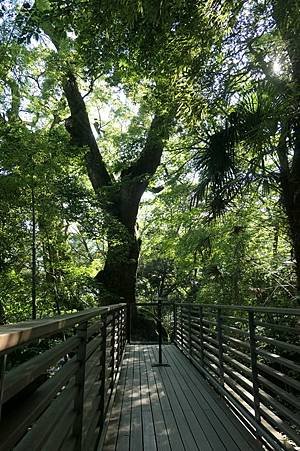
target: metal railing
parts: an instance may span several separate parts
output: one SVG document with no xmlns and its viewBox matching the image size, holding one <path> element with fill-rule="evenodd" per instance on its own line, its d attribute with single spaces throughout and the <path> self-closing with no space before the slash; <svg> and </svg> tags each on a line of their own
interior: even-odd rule
<svg viewBox="0 0 300 451">
<path fill-rule="evenodd" d="M 47 319 L 26 322 L 0 327 L 0 411 L 2 415 L 0 426 L 0 451 L 6 451 L 12 449 L 25 451 L 63 449 L 79 450 L 84 449 L 93 450 L 99 441 L 105 422 L 106 413 L 112 401 L 126 340 L 126 303 L 112 306 L 92 309 L 83 312 Z M 33 347 L 38 350 L 35 355 L 7 371 L 11 361 L 16 360 L 16 353 Z M 56 344 L 41 351 L 40 343 L 46 340 Z"/>
<path fill-rule="evenodd" d="M 126 341 L 131 335 L 130 306 L 120 304 L 49 319 L 39 320 L 0 327 L 0 410 L 3 414 L 0 424 L 0 451 L 12 449 L 21 450 L 39 450 L 68 449 L 72 450 L 89 449 L 93 450 L 104 434 L 106 417 L 111 405 Z M 283 449 L 290 441 L 300 445 L 300 372 L 299 355 L 300 309 L 290 309 L 171 303 L 165 302 L 161 305 L 154 302 L 142 304 L 142 308 L 151 312 L 158 325 L 159 343 L 163 343 L 161 326 L 165 318 L 176 345 L 222 395 L 243 421 L 270 449 Z M 7 371 L 10 361 L 16 360 L 14 353 L 33 347 L 40 349 L 37 354 Z M 39 342 L 52 340 L 51 346 L 39 348 Z M 163 363 L 163 355 L 158 353 L 158 364 Z"/>
<path fill-rule="evenodd" d="M 300 329 L 300 309 L 294 309 L 192 304 L 176 304 L 174 317 L 175 343 L 214 386 L 243 418 L 255 434 L 260 436 L 266 445 L 273 449 L 279 449 L 300 444 L 300 365 L 299 361 L 300 351 L 299 333 Z"/>
</svg>

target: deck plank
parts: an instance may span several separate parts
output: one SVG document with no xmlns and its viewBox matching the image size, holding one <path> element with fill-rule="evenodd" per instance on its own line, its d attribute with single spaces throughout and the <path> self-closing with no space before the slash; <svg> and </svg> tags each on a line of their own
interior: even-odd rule
<svg viewBox="0 0 300 451">
<path fill-rule="evenodd" d="M 212 409 L 209 417 L 218 433 L 218 434 L 222 433 L 222 438 L 227 439 L 229 434 L 229 442 L 232 449 L 236 449 L 232 443 L 232 438 L 240 450 L 254 450 L 261 449 L 257 441 L 245 428 L 229 409 L 226 404 L 199 374 L 199 372 L 186 358 L 182 359 L 181 354 L 176 348 L 171 347 L 163 349 L 167 354 L 171 355 L 171 359 L 175 360 L 175 364 L 179 365 L 181 369 L 181 374 L 189 375 L 184 379 L 189 385 L 193 387 L 193 391 L 200 397 L 207 408 Z M 199 377 L 202 382 L 203 383 L 199 383 Z"/>
<path fill-rule="evenodd" d="M 129 356 L 129 350 L 127 349 L 124 355 L 124 360 L 123 369 L 121 372 L 117 388 L 114 402 L 111 414 L 109 420 L 105 441 L 105 449 L 108 451 L 115 451 L 118 436 L 118 432 L 121 419 L 121 415 L 123 403 L 126 398 L 126 392 L 127 394 L 126 385 L 129 379 L 127 376 L 128 369 L 129 363 L 128 364 Z"/>
<path fill-rule="evenodd" d="M 185 449 L 179 431 L 178 425 L 175 418 L 172 410 L 164 387 L 159 372 L 151 370 L 155 384 L 160 405 L 165 424 L 166 430 L 166 434 L 168 435 L 168 439 L 172 451 L 181 451 Z M 145 350 L 149 357 L 150 366 L 152 365 L 151 354 L 151 348 L 149 345 Z"/>
<path fill-rule="evenodd" d="M 175 392 L 170 381 L 168 373 L 172 371 L 171 367 L 162 367 L 157 369 L 160 375 L 174 415 L 176 419 L 177 424 L 181 437 L 183 443 L 186 450 L 191 451 L 198 451 L 197 440 L 193 434 L 193 428 L 195 428 L 197 422 L 195 418 L 190 415 L 186 408 L 185 400 L 181 397 L 181 393 Z M 152 354 L 153 362 L 155 362 L 157 353 L 155 352 L 154 347 L 151 348 Z M 211 451 L 210 446 L 208 450 L 204 444 L 203 451 Z M 203 437 L 199 437 L 199 442 L 202 438 L 203 441 Z"/>
<path fill-rule="evenodd" d="M 152 364 L 157 361 L 157 345 L 128 345 L 126 350 L 116 396 L 112 410 L 102 451 L 242 451 L 246 450 L 257 451 L 263 449 L 232 413 L 224 402 L 218 396 L 204 379 L 199 372 L 174 345 L 165 345 L 163 351 L 164 360 L 169 363 L 170 367 L 153 368 Z"/>
<path fill-rule="evenodd" d="M 167 353 L 164 353 L 164 356 L 168 361 L 171 366 L 171 373 L 169 370 L 167 373 L 171 390 L 175 393 L 188 423 L 194 438 L 197 444 L 201 443 L 201 451 L 216 451 L 224 449 L 224 445 L 207 419 L 202 407 L 194 397 L 193 392 L 189 386 L 189 381 L 184 380 Z"/>
<path fill-rule="evenodd" d="M 133 355 L 132 351 L 130 347 L 128 347 L 128 353 L 126 361 L 127 368 L 127 372 L 125 384 L 124 393 L 120 415 L 119 428 L 114 429 L 112 424 L 111 434 L 115 433 L 117 437 L 115 447 L 116 451 L 123 451 L 129 449 L 130 439 L 131 408 L 133 384 L 133 363 L 132 361 Z M 123 363 L 121 372 L 124 372 L 125 368 Z M 108 451 L 105 444 L 104 449 Z M 108 429 L 111 425 L 109 424 Z"/>
<path fill-rule="evenodd" d="M 140 368 L 140 357 L 139 346 L 135 344 L 133 354 L 133 377 L 132 394 L 131 417 L 130 447 L 130 451 L 138 451 L 143 449 L 143 438 L 142 419 L 141 396 Z"/>
<path fill-rule="evenodd" d="M 154 418 L 153 420 L 151 401 L 149 391 L 150 393 L 147 373 L 147 369 L 145 364 L 144 355 L 144 349 L 139 350 L 140 357 L 141 397 L 142 417 L 143 431 L 143 451 L 156 451 L 157 449 L 155 432 L 154 425 Z"/>
</svg>

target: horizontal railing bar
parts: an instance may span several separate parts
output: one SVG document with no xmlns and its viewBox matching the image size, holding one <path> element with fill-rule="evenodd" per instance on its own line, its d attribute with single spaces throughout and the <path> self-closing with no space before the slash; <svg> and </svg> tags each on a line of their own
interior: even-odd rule
<svg viewBox="0 0 300 451">
<path fill-rule="evenodd" d="M 242 387 L 237 381 L 231 379 L 230 377 L 225 374 L 224 376 L 224 380 L 227 385 L 229 385 L 233 394 L 236 394 L 244 400 L 252 409 L 254 408 L 253 395 Z"/>
<path fill-rule="evenodd" d="M 280 428 L 283 433 L 284 433 L 294 441 L 295 441 L 296 445 L 300 445 L 300 436 L 293 431 L 285 422 L 264 405 L 261 405 L 261 412 L 262 416 L 266 419 L 268 423 L 276 428 L 280 423 Z"/>
<path fill-rule="evenodd" d="M 233 316 L 225 315 L 221 315 L 221 318 L 224 319 L 232 321 L 235 321 L 240 323 L 244 323 L 248 324 L 248 319 L 246 318 L 237 317 Z"/>
<path fill-rule="evenodd" d="M 46 409 L 61 387 L 74 375 L 80 365 L 76 360 L 76 355 L 74 358 L 65 364 L 62 369 L 44 383 L 30 396 L 17 407 L 10 415 L 3 418 L 1 422 L 0 429 L 1 440 L 0 447 L 1 451 L 12 449 L 16 443 L 24 434 L 27 430 L 36 420 L 42 412 Z"/>
<path fill-rule="evenodd" d="M 284 332 L 290 334 L 299 334 L 300 332 L 300 328 L 298 327 L 292 327 L 279 324 L 272 323 L 266 322 L 257 321 L 255 322 L 256 326 L 257 326 L 265 328 L 269 328 Z"/>
<path fill-rule="evenodd" d="M 293 371 L 300 372 L 300 365 L 298 365 L 292 361 L 288 359 L 282 357 L 276 354 L 261 349 L 257 349 L 256 354 L 260 355 L 265 357 L 273 362 L 277 362 L 282 365 L 293 370 Z"/>
<path fill-rule="evenodd" d="M 94 335 L 98 334 L 100 331 L 101 323 L 100 321 L 96 321 L 98 322 L 94 323 L 88 327 L 87 332 L 87 339 L 88 339 Z"/>
<path fill-rule="evenodd" d="M 205 332 L 206 331 L 211 334 L 216 334 L 217 333 L 216 330 L 212 330 L 203 325 L 202 328 Z"/>
<path fill-rule="evenodd" d="M 283 373 L 267 365 L 260 362 L 257 363 L 258 369 L 259 369 L 277 379 L 294 388 L 299 391 L 300 391 L 300 382 L 299 382 Z"/>
<path fill-rule="evenodd" d="M 268 405 L 266 406 L 270 406 L 273 408 L 280 414 L 281 414 L 286 418 L 293 421 L 296 425 L 300 426 L 300 420 L 298 419 L 296 414 L 284 406 L 280 403 L 274 398 L 266 393 L 265 391 L 261 390 L 260 391 L 260 398 Z"/>
<path fill-rule="evenodd" d="M 186 307 L 192 306 L 196 306 L 204 308 L 219 309 L 230 310 L 234 310 L 251 311 L 261 313 L 270 313 L 281 314 L 294 315 L 296 316 L 300 315 L 300 308 L 285 308 L 265 307 L 261 307 L 243 306 L 239 305 L 207 304 L 197 304 L 183 303 L 185 304 L 176 303 L 175 305 L 180 307 L 184 305 Z"/>
<path fill-rule="evenodd" d="M 75 350 L 79 343 L 79 338 L 75 336 L 62 343 L 53 348 L 46 351 L 44 353 L 32 358 L 28 361 L 22 364 L 8 372 L 5 377 L 4 382 L 3 403 L 7 401 L 35 380 L 49 368 L 53 364 L 58 362 L 58 360 L 70 352 Z"/>
<path fill-rule="evenodd" d="M 53 428 L 55 428 L 56 424 L 60 422 L 64 424 L 65 429 L 68 421 L 71 426 L 73 419 L 72 411 L 73 409 L 72 403 L 74 396 L 75 381 L 72 383 L 68 384 L 67 388 L 54 400 L 30 430 L 15 448 L 16 451 L 26 451 L 30 449 L 32 451 L 40 451 L 47 440 L 53 433 Z"/>
<path fill-rule="evenodd" d="M 96 352 L 98 348 L 100 348 L 102 342 L 102 338 L 101 336 L 97 336 L 91 340 L 87 345 L 86 354 L 86 362 L 90 359 L 92 355 Z"/>
<path fill-rule="evenodd" d="M 224 356 L 224 360 L 233 367 L 238 369 L 242 374 L 249 376 L 250 379 L 251 377 L 251 370 L 242 363 L 238 361 L 235 359 L 231 358 L 225 354 Z"/>
<path fill-rule="evenodd" d="M 266 388 L 270 390 L 277 396 L 279 395 L 280 397 L 290 404 L 296 408 L 300 410 L 300 401 L 292 395 L 284 390 L 284 389 L 260 375 L 258 375 L 258 379 L 261 384 Z"/>
<path fill-rule="evenodd" d="M 259 341 L 265 342 L 285 350 L 291 350 L 289 351 L 300 353 L 300 346 L 294 344 L 288 343 L 278 340 L 274 339 L 264 336 L 260 335 L 256 335 L 256 340 Z"/>
<path fill-rule="evenodd" d="M 235 327 L 223 324 L 222 323 L 222 328 L 223 328 L 242 335 L 247 338 L 248 336 L 249 338 L 249 333 L 243 330 L 236 328 Z"/>
<path fill-rule="evenodd" d="M 253 395 L 253 385 L 251 380 L 250 380 L 239 372 L 237 371 L 236 371 L 225 363 L 224 366 L 225 373 L 229 375 L 233 380 L 238 382 L 243 388 L 247 390 L 252 397 Z"/>
<path fill-rule="evenodd" d="M 133 304 L 136 306 L 156 306 L 156 307 L 158 306 L 158 302 L 147 302 L 145 303 L 140 302 Z M 172 306 L 177 305 L 173 302 L 164 302 L 164 300 L 161 304 L 162 307 L 167 306 Z"/>
<path fill-rule="evenodd" d="M 216 327 L 217 326 L 217 322 L 215 321 L 213 321 L 203 318 L 202 322 L 205 324 L 208 324 Z"/>
<path fill-rule="evenodd" d="M 242 341 L 234 337 L 231 337 L 227 335 L 223 334 L 223 338 L 232 342 L 239 346 L 246 348 L 249 350 L 250 348 L 250 346 L 248 342 Z"/>
<path fill-rule="evenodd" d="M 227 354 L 229 354 L 231 353 L 235 355 L 241 359 L 245 361 L 246 361 L 249 365 L 251 361 L 250 356 L 228 345 L 223 343 L 223 347 Z"/>
<path fill-rule="evenodd" d="M 45 451 L 52 451 L 55 449 L 62 449 L 65 451 L 69 450 L 65 445 L 65 440 L 68 435 L 72 432 L 72 427 L 74 422 L 74 418 L 72 422 L 72 418 L 73 408 L 72 404 L 67 408 L 64 416 L 64 420 L 57 422 L 52 431 L 51 430 L 51 435 L 48 439 L 46 443 L 44 442 L 41 448 L 37 449 L 36 451 L 42 450 Z M 21 451 L 27 451 L 32 448 L 26 447 Z"/>
</svg>

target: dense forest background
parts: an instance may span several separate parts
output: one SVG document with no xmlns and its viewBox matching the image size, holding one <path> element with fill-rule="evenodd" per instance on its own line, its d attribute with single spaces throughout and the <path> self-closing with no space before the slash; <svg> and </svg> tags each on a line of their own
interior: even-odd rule
<svg viewBox="0 0 300 451">
<path fill-rule="evenodd" d="M 300 277 L 300 12 L 297 0 L 126 0 L 114 1 L 78 0 L 3 0 L 0 10 L 0 323 L 70 311 L 104 303 L 153 299 L 158 296 L 170 300 L 195 301 L 210 303 L 294 306 L 299 304 Z"/>
</svg>

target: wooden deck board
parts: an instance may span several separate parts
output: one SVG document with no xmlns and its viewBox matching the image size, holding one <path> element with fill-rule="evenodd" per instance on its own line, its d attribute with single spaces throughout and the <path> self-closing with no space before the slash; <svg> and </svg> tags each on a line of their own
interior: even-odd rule
<svg viewBox="0 0 300 451">
<path fill-rule="evenodd" d="M 205 424 L 209 422 L 213 428 L 217 436 L 219 436 L 225 448 L 222 449 L 239 450 L 251 450 L 257 449 L 257 444 L 250 434 L 245 434 L 244 426 L 240 423 L 230 411 L 227 406 L 211 389 L 207 382 L 203 380 L 199 385 L 199 372 L 189 363 L 184 365 L 185 362 L 179 358 L 177 350 L 170 347 L 163 350 L 168 355 L 174 369 L 176 368 L 188 388 L 190 392 L 190 397 L 196 399 L 201 406 L 207 418 Z"/>
<path fill-rule="evenodd" d="M 170 380 L 170 372 L 173 379 L 173 369 L 171 366 L 166 368 L 165 367 L 157 368 L 156 370 L 160 375 L 172 410 L 175 417 L 179 433 L 180 433 L 182 441 L 186 450 L 193 451 L 198 451 L 197 440 L 197 434 L 201 431 L 197 430 L 198 423 L 196 419 L 193 415 L 181 394 L 180 391 L 177 391 L 178 387 L 174 388 Z M 211 451 L 211 448 L 206 446 L 206 440 L 203 447 L 203 451 Z M 153 362 L 156 362 L 156 353 L 154 354 L 152 347 L 152 352 Z M 199 441 L 203 441 L 203 436 L 199 433 Z"/>
<path fill-rule="evenodd" d="M 149 361 L 148 365 L 149 373 L 152 376 L 155 383 L 154 390 L 156 390 L 156 395 L 159 402 L 160 407 L 162 416 L 162 425 L 161 425 L 165 438 L 167 435 L 171 451 L 180 451 L 184 449 L 184 448 L 176 421 L 172 410 L 164 387 L 159 374 L 157 371 L 153 371 L 152 367 L 151 354 L 152 351 L 150 346 L 145 348 L 144 354 L 149 356 Z"/>
<path fill-rule="evenodd" d="M 165 345 L 163 352 L 164 360 L 169 363 L 170 367 L 153 368 L 152 364 L 157 360 L 157 345 L 129 345 L 126 350 L 119 383 L 102 451 L 226 451 L 262 450 L 262 448 L 232 413 L 227 406 L 217 395 L 183 354 L 174 345 Z"/>
<path fill-rule="evenodd" d="M 122 366 L 121 375 L 124 370 L 124 363 L 127 367 L 127 376 L 125 382 L 124 394 L 123 397 L 118 428 L 110 423 L 108 427 L 106 438 L 108 434 L 117 435 L 115 448 L 117 451 L 128 450 L 130 442 L 130 432 L 131 410 L 131 402 L 133 382 L 133 360 L 131 349 L 128 349 L 128 355 L 126 349 L 126 357 Z"/>
<path fill-rule="evenodd" d="M 126 383 L 128 383 L 127 373 L 128 369 L 128 359 L 129 351 L 127 350 L 124 355 L 124 361 L 122 370 L 120 376 L 112 409 L 110 416 L 109 422 L 110 426 L 107 432 L 106 437 L 106 447 L 107 451 L 114 451 L 116 448 L 118 436 L 119 435 L 114 432 L 119 430 L 119 427 L 122 409 L 123 402 L 125 397 L 127 393 L 126 387 Z M 128 433 L 128 439 L 129 437 L 129 431 Z"/>
</svg>

